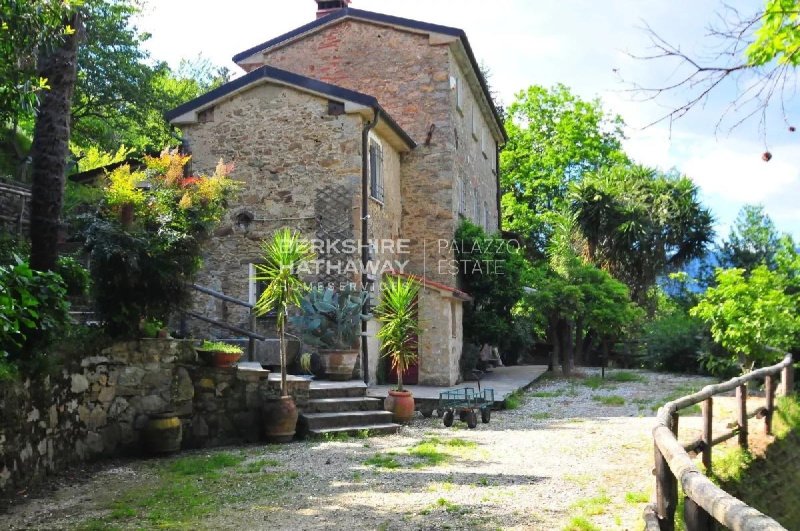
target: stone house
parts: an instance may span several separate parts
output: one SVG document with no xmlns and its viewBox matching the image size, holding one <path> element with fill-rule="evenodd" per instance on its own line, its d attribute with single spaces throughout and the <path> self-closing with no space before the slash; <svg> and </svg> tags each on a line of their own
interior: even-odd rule
<svg viewBox="0 0 800 531">
<path fill-rule="evenodd" d="M 316 240 L 369 242 L 363 257 L 359 245 L 322 246 L 317 252 L 326 264 L 359 263 L 366 258 L 368 274 L 326 265 L 312 277 L 317 281 L 359 281 L 377 286 L 388 269 L 420 278 L 423 288 L 419 301 L 422 327 L 418 374 L 419 384 L 450 385 L 457 383 L 462 346 L 462 305 L 470 297 L 459 290 L 452 240 L 461 219 L 468 219 L 492 232 L 499 231 L 498 151 L 506 135 L 464 31 L 459 29 L 350 8 L 349 1 L 318 1 L 317 20 L 239 53 L 232 59 L 248 73 L 168 113 L 169 122 L 181 128 L 195 169 L 209 171 L 220 158 L 235 163 L 235 177 L 244 182 L 244 190 L 210 245 L 199 283 L 232 296 L 254 301 L 259 290 L 251 275 L 260 255 L 259 242 L 285 224 Z M 205 299 L 196 303 L 195 311 L 234 323 L 246 323 L 246 314 L 226 304 Z M 368 381 L 376 382 L 378 350 L 375 322 L 368 323 Z"/>
</svg>

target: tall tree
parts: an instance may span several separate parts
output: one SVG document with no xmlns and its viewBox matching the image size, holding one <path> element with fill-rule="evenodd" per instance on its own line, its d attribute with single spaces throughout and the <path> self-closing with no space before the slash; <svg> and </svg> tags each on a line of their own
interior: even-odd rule
<svg viewBox="0 0 800 531">
<path fill-rule="evenodd" d="M 623 123 L 621 117 L 608 115 L 602 108 L 599 100 L 585 101 L 576 96 L 565 86 L 558 85 L 550 89 L 539 86 L 532 86 L 516 95 L 516 99 L 508 108 L 508 117 L 505 124 L 509 139 L 501 155 L 501 173 L 503 226 L 524 238 L 532 257 L 544 258 L 547 241 L 552 233 L 555 213 L 564 205 L 569 183 L 579 181 L 586 172 L 627 160 L 621 149 Z"/>
<path fill-rule="evenodd" d="M 663 174 L 653 169 L 635 165 L 619 165 L 592 173 L 581 182 L 572 186 L 570 193 L 570 209 L 585 240 L 585 254 L 589 261 L 598 265 L 626 284 L 630 290 L 632 299 L 640 305 L 645 305 L 649 288 L 654 285 L 658 276 L 669 272 L 704 254 L 713 237 L 713 218 L 709 210 L 702 206 L 698 198 L 698 188 L 689 178 L 671 174 Z"/>
<path fill-rule="evenodd" d="M 30 226 L 31 242 L 31 268 L 38 270 L 51 270 L 55 267 L 58 254 L 57 247 L 70 133 L 70 116 L 71 100 L 76 79 L 78 42 L 82 34 L 82 15 L 78 10 L 64 19 L 65 26 L 73 29 L 53 50 L 43 50 L 38 59 L 37 70 L 39 77 L 47 79 L 49 88 L 43 95 L 38 109 L 31 153 L 33 163 L 32 174 L 31 216 Z"/>
<path fill-rule="evenodd" d="M 779 249 L 780 235 L 771 219 L 761 205 L 745 205 L 739 212 L 727 239 L 723 241 L 719 253 L 719 261 L 721 266 L 729 268 L 739 268 L 749 271 L 762 264 L 774 270 L 775 264 L 775 256 Z"/>
</svg>

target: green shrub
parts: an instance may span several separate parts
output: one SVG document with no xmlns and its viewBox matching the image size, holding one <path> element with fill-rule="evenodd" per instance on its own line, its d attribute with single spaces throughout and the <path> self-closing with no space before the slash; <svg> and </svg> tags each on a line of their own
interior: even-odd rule
<svg viewBox="0 0 800 531">
<path fill-rule="evenodd" d="M 89 271 L 79 262 L 75 258 L 68 256 L 59 256 L 56 266 L 56 271 L 64 281 L 67 295 L 72 296 L 81 296 L 87 294 L 90 286 L 90 280 Z"/>
<path fill-rule="evenodd" d="M 214 225 L 224 213 L 226 201 L 237 188 L 237 184 L 226 176 L 231 169 L 220 162 L 213 176 L 184 176 L 184 167 L 190 158 L 166 151 L 159 157 L 145 159 L 147 169 L 142 172 L 134 172 L 126 165 L 112 171 L 103 190 L 103 200 L 85 231 L 87 249 L 90 253 L 94 295 L 97 311 L 105 321 L 109 334 L 118 337 L 136 337 L 139 332 L 141 318 L 167 321 L 171 313 L 185 306 L 189 299 L 187 284 L 200 267 L 201 245 L 210 235 Z M 141 182 L 147 182 L 149 188 L 140 187 Z"/>
<path fill-rule="evenodd" d="M 665 315 L 659 316 L 644 325 L 642 358 L 644 366 L 652 370 L 674 372 L 698 372 L 702 369 L 699 360 L 699 353 L 703 346 L 702 335 L 704 327 L 702 323 L 697 319 L 680 310 L 676 310 Z"/>
<path fill-rule="evenodd" d="M 197 349 L 199 350 L 213 352 L 221 352 L 231 354 L 242 354 L 243 350 L 241 347 L 218 341 L 211 341 L 205 340 Z"/>
<path fill-rule="evenodd" d="M 69 323 L 69 304 L 65 301 L 66 289 L 63 281 L 57 273 L 33 271 L 25 261 L 18 259 L 16 263 L 11 265 L 0 265 L 0 359 L 3 363 L 0 367 L 0 375 L 8 377 L 14 374 L 14 365 L 34 371 L 46 356 L 45 349 L 58 337 L 62 336 Z"/>
</svg>

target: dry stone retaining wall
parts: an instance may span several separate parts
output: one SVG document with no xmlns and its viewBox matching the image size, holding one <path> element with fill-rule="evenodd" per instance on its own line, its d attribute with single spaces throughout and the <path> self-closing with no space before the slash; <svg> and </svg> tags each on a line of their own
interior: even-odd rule
<svg viewBox="0 0 800 531">
<path fill-rule="evenodd" d="M 180 418 L 183 430 L 182 448 L 195 448 L 258 441 L 260 434 L 260 405 L 265 398 L 279 396 L 279 382 L 262 379 L 265 373 L 208 367 L 199 363 L 197 354 L 190 341 L 152 339 L 115 344 L 100 355 L 85 358 L 71 370 L 64 369 L 60 374 L 22 382 L 5 382 L 0 385 L 0 494 L 6 495 L 23 489 L 45 476 L 69 465 L 102 457 L 143 454 L 143 431 L 152 416 L 172 412 Z M 290 392 L 301 407 L 308 397 L 308 381 L 290 381 Z"/>
</svg>

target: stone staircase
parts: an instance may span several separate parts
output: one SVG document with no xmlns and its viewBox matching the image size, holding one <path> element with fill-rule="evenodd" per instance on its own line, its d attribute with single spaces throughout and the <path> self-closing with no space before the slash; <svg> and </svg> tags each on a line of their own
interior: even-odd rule
<svg viewBox="0 0 800 531">
<path fill-rule="evenodd" d="M 383 399 L 366 397 L 366 387 L 362 382 L 331 384 L 327 382 L 316 382 L 309 388 L 309 399 L 299 415 L 299 431 L 304 436 L 321 436 L 325 434 L 343 434 L 354 435 L 367 429 L 371 435 L 396 433 L 401 426 L 392 422 L 392 413 L 383 410 Z"/>
</svg>

